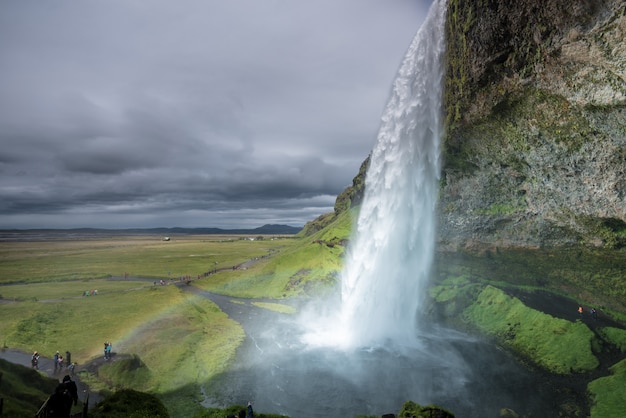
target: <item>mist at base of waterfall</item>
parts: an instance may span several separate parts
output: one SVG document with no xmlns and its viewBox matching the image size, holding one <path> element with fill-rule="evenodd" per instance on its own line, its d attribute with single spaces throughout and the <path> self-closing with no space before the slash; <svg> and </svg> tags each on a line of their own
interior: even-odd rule
<svg viewBox="0 0 626 418">
<path fill-rule="evenodd" d="M 508 353 L 488 343 L 458 332 L 435 326 L 425 326 L 426 332 L 415 336 L 415 345 L 366 347 L 345 350 L 329 347 L 311 347 L 301 343 L 302 331 L 296 321 L 278 321 L 251 331 L 245 345 L 239 350 L 236 363 L 225 373 L 215 379 L 207 393 L 213 404 L 226 406 L 236 404 L 244 405 L 250 400 L 258 412 L 281 414 L 294 418 L 351 417 L 358 415 L 382 415 L 388 413 L 397 414 L 404 403 L 410 400 L 423 405 L 435 404 L 451 411 L 458 417 L 498 417 L 502 408 L 510 408 L 522 416 L 552 416 L 550 393 L 534 375 L 516 362 Z"/>
</svg>

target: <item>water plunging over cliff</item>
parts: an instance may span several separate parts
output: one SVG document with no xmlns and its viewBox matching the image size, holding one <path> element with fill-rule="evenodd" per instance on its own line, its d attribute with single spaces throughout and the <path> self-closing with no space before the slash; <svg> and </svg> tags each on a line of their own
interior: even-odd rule
<svg viewBox="0 0 626 418">
<path fill-rule="evenodd" d="M 313 339 L 324 345 L 337 345 L 343 347 L 377 346 L 391 341 L 402 344 L 415 337 L 416 317 L 422 298 L 421 294 L 429 277 L 434 252 L 435 232 L 435 211 L 440 171 L 440 138 L 442 131 L 443 58 L 445 47 L 444 27 L 446 4 L 445 0 L 437 0 L 433 4 L 427 18 L 412 42 L 396 77 L 389 101 L 383 114 L 381 126 L 366 177 L 366 186 L 355 235 L 352 240 L 342 276 L 342 306 L 339 320 L 331 321 L 333 329 L 319 332 Z"/>
<path fill-rule="evenodd" d="M 428 327 L 419 328 L 416 319 L 429 276 L 434 252 L 435 211 L 440 167 L 439 140 L 442 128 L 441 111 L 445 0 L 435 0 L 428 17 L 412 43 L 395 80 L 391 97 L 383 116 L 377 144 L 373 153 L 366 181 L 366 192 L 344 272 L 341 304 L 311 301 L 296 318 L 260 309 L 251 309 L 251 304 L 213 295 L 213 299 L 226 312 L 243 325 L 247 336 L 232 367 L 212 387 L 206 386 L 207 397 L 216 405 L 243 404 L 251 399 L 258 409 L 301 418 L 352 416 L 356 414 L 377 415 L 396 410 L 409 399 L 424 405 L 435 403 L 470 418 L 498 415 L 504 406 L 535 416 L 551 415 L 549 392 L 524 369 L 519 367 L 507 353 L 467 335 L 432 324 Z"/>
</svg>

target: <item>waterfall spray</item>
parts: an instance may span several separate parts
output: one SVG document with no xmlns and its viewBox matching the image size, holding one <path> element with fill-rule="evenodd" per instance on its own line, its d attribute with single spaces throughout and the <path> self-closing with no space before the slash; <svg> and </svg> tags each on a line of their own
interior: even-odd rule
<svg viewBox="0 0 626 418">
<path fill-rule="evenodd" d="M 416 316 L 431 269 L 435 239 L 435 211 L 440 173 L 440 139 L 442 131 L 443 58 L 445 47 L 445 35 L 444 31 L 446 0 L 436 0 L 431 7 L 428 16 L 412 42 L 395 79 L 389 101 L 384 111 L 377 141 L 366 177 L 364 197 L 355 233 L 351 243 L 342 276 L 342 303 L 340 317 L 332 321 L 325 331 L 315 337 L 318 343 L 343 347 L 379 346 L 391 342 L 403 344 L 415 338 L 416 330 Z"/>
<path fill-rule="evenodd" d="M 430 13 L 412 43 L 394 82 L 390 100 L 384 112 L 378 138 L 366 177 L 366 191 L 342 274 L 342 303 L 315 300 L 308 304 L 297 318 L 283 315 L 263 320 L 242 321 L 251 343 L 241 345 L 236 364 L 216 386 L 234 403 L 244 402 L 252 396 L 260 410 L 275 411 L 282 415 L 312 418 L 364 415 L 377 416 L 397 409 L 409 399 L 422 405 L 437 404 L 468 417 L 498 416 L 505 407 L 522 411 L 524 416 L 555 416 L 552 383 L 533 378 L 525 367 L 519 368 L 508 353 L 472 337 L 436 324 L 421 328 L 416 318 L 428 283 L 435 246 L 435 218 L 440 170 L 440 138 L 442 131 L 442 96 L 445 0 L 434 0 Z M 243 310 L 242 317 L 252 318 L 250 311 Z M 237 303 L 224 296 L 229 305 Z"/>
</svg>

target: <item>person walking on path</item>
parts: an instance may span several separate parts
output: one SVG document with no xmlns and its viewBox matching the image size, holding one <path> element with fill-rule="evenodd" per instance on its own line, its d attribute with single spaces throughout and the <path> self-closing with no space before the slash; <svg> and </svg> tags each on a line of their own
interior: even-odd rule
<svg viewBox="0 0 626 418">
<path fill-rule="evenodd" d="M 54 371 L 56 374 L 58 367 L 59 351 L 56 351 L 53 358 L 54 362 Z"/>
<path fill-rule="evenodd" d="M 34 352 L 31 358 L 31 367 L 34 369 L 38 369 L 39 357 L 40 357 L 37 351 L 34 351 Z"/>
</svg>

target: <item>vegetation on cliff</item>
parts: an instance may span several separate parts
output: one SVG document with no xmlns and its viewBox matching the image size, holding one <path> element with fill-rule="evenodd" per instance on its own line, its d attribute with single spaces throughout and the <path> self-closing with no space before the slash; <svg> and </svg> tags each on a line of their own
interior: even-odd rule
<svg viewBox="0 0 626 418">
<path fill-rule="evenodd" d="M 443 245 L 453 248 L 485 246 L 514 247 L 557 247 L 566 245 L 603 247 L 610 250 L 624 248 L 626 231 L 626 119 L 623 114 L 626 103 L 626 50 L 623 44 L 626 22 L 621 1 L 566 1 L 562 0 L 478 1 L 450 0 L 447 20 L 447 71 L 444 103 L 447 125 L 447 135 L 444 142 L 444 168 L 440 212 L 440 236 Z"/>
</svg>

